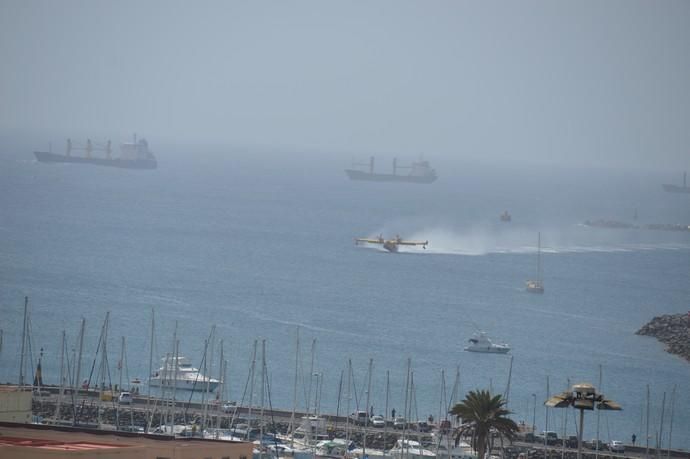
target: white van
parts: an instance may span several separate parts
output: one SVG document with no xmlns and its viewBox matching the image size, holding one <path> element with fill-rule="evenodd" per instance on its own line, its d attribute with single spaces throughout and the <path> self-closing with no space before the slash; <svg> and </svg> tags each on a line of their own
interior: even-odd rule
<svg viewBox="0 0 690 459">
<path fill-rule="evenodd" d="M 118 403 L 121 405 L 131 405 L 132 401 L 132 396 L 130 392 L 121 392 L 119 395 L 118 399 Z"/>
</svg>

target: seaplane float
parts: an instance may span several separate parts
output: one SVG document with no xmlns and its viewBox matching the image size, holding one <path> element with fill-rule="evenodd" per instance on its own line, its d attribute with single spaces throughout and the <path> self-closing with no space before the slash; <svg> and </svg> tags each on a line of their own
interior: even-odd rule
<svg viewBox="0 0 690 459">
<path fill-rule="evenodd" d="M 404 240 L 398 235 L 392 239 L 384 239 L 382 235 L 380 235 L 376 238 L 355 238 L 355 245 L 366 244 L 375 244 L 382 245 L 384 249 L 388 251 L 388 252 L 397 253 L 399 246 L 422 246 L 423 249 L 427 249 L 428 241 L 418 241 Z"/>
</svg>

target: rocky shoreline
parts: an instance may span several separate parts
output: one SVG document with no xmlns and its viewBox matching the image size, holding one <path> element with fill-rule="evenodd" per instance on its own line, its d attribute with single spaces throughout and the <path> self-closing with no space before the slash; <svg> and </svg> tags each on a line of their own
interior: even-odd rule
<svg viewBox="0 0 690 459">
<path fill-rule="evenodd" d="M 639 335 L 653 336 L 666 345 L 665 351 L 679 356 L 690 362 L 690 312 L 681 314 L 656 316 L 648 323 L 635 333 Z"/>
</svg>

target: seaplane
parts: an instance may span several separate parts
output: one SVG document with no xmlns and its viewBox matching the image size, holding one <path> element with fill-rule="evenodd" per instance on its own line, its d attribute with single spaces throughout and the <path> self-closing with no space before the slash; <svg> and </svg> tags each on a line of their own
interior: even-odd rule
<svg viewBox="0 0 690 459">
<path fill-rule="evenodd" d="M 412 241 L 404 240 L 398 235 L 392 239 L 384 239 L 382 235 L 380 235 L 376 238 L 355 238 L 355 245 L 366 244 L 378 244 L 383 246 L 383 248 L 389 252 L 398 253 L 398 246 L 422 246 L 423 249 L 427 249 L 428 241 Z"/>
</svg>

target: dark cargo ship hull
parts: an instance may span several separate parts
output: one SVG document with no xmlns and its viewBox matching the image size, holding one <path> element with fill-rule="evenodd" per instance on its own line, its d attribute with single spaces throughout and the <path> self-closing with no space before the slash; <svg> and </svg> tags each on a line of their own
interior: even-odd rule
<svg viewBox="0 0 690 459">
<path fill-rule="evenodd" d="M 397 182 L 420 183 L 428 184 L 433 182 L 437 179 L 437 175 L 418 176 L 387 174 L 374 174 L 362 171 L 350 169 L 345 170 L 345 171 L 351 180 L 377 181 L 378 182 Z"/>
<path fill-rule="evenodd" d="M 690 187 L 685 186 L 681 186 L 669 184 L 665 184 L 664 183 L 663 188 L 666 192 L 685 193 L 690 193 Z"/>
<path fill-rule="evenodd" d="M 120 159 L 92 158 L 62 155 L 49 152 L 41 152 L 35 151 L 34 155 L 39 162 L 54 163 L 71 163 L 90 164 L 103 166 L 133 169 L 157 169 L 157 163 L 156 158 L 130 160 Z"/>
</svg>

